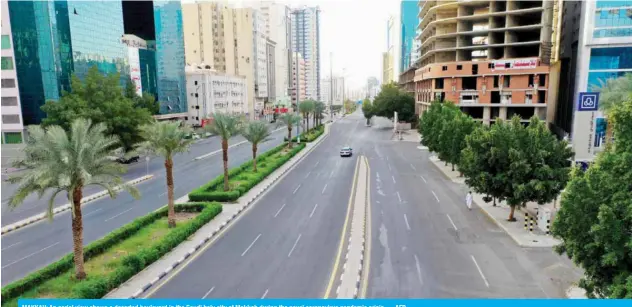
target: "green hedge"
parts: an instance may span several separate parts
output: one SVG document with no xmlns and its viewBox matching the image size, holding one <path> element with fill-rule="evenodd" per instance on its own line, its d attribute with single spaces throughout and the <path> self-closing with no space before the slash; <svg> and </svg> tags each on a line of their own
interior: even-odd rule
<svg viewBox="0 0 632 307">
<path fill-rule="evenodd" d="M 324 133 L 324 125 L 320 125 L 318 126 L 300 134 L 301 142 L 311 142 L 315 140 Z M 297 142 L 297 137 L 293 137 L 291 142 Z M 287 137 L 284 137 L 284 141 L 287 142 Z"/>
<path fill-rule="evenodd" d="M 275 170 L 281 166 L 294 156 L 306 146 L 305 144 L 298 144 L 287 154 L 278 159 L 270 159 L 271 156 L 286 148 L 287 144 L 284 143 L 272 149 L 257 157 L 258 172 L 256 173 L 249 171 L 252 167 L 252 160 L 244 163 L 238 167 L 229 170 L 229 179 L 240 177 L 245 181 L 233 190 L 227 191 L 223 191 L 223 173 L 206 184 L 196 189 L 189 193 L 189 200 L 194 201 L 208 201 L 231 202 L 236 201 L 238 198 L 246 193 L 253 187 L 262 181 Z"/>
<path fill-rule="evenodd" d="M 167 234 L 160 240 L 151 246 L 139 250 L 134 254 L 127 255 L 123 260 L 124 265 L 106 276 L 100 276 L 88 279 L 75 285 L 72 290 L 73 298 L 93 299 L 100 298 L 157 260 L 185 240 L 222 211 L 221 203 L 190 203 L 176 205 L 176 212 L 201 212 L 194 219 L 187 223 L 185 227 L 177 228 Z M 69 253 L 57 261 L 17 281 L 13 282 L 2 288 L 1 298 L 3 302 L 20 297 L 24 293 L 51 279 L 59 276 L 74 268 L 73 254 Z M 91 243 L 84 248 L 84 258 L 86 262 L 91 258 L 99 255 L 113 246 L 132 236 L 144 227 L 167 215 L 167 206 L 146 215 L 138 218 L 102 238 Z"/>
</svg>

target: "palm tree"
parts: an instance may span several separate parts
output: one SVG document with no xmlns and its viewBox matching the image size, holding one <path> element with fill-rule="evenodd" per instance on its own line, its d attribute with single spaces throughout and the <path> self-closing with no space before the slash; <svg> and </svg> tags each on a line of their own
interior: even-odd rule
<svg viewBox="0 0 632 307">
<path fill-rule="evenodd" d="M 278 117 L 278 121 L 279 119 L 281 124 L 282 123 L 287 126 L 288 132 L 288 148 L 292 148 L 292 138 L 291 134 L 293 125 L 299 124 L 301 120 L 301 116 L 297 114 L 293 113 L 285 113 Z"/>
<path fill-rule="evenodd" d="M 224 172 L 224 192 L 229 190 L 228 160 L 228 140 L 233 136 L 239 133 L 241 129 L 242 118 L 240 116 L 220 113 L 215 113 L 210 115 L 213 120 L 209 125 L 205 126 L 205 130 L 221 137 L 222 141 L 223 162 Z"/>
<path fill-rule="evenodd" d="M 248 141 L 252 144 L 253 164 L 253 168 L 254 172 L 257 172 L 257 164 L 256 160 L 257 152 L 257 145 L 271 135 L 270 131 L 266 122 L 260 121 L 252 121 L 248 122 L 242 132 L 242 136 Z"/>
<path fill-rule="evenodd" d="M 632 73 L 628 73 L 623 76 L 616 78 L 608 79 L 604 82 L 603 80 L 599 80 L 600 86 L 593 86 L 592 91 L 600 92 L 599 103 L 599 107 L 607 117 L 616 104 L 618 104 L 632 97 Z M 606 130 L 606 143 L 609 143 L 612 138 L 612 124 L 608 124 Z"/>
<path fill-rule="evenodd" d="M 323 117 L 323 112 L 324 114 L 326 108 L 324 103 L 320 101 L 316 101 L 314 107 L 314 121 L 317 126 L 322 124 L 321 120 Z"/>
<path fill-rule="evenodd" d="M 128 191 L 135 198 L 139 198 L 139 192 L 134 188 L 124 183 L 119 175 L 125 173 L 125 168 L 113 160 L 111 154 L 113 147 L 121 145 L 118 137 L 113 135 L 106 135 L 107 128 L 105 124 L 101 123 L 93 125 L 89 119 L 77 119 L 72 123 L 68 132 L 64 131 L 60 126 L 52 125 L 44 129 L 39 126 L 28 126 L 28 132 L 29 138 L 24 149 L 24 155 L 13 163 L 14 167 L 25 168 L 23 172 L 11 177 L 9 181 L 19 185 L 15 193 L 9 200 L 9 205 L 12 209 L 18 207 L 29 194 L 36 193 L 41 196 L 50 190 L 54 191 L 48 201 L 47 215 L 49 219 L 53 219 L 54 199 L 60 193 L 65 191 L 71 205 L 72 215 L 71 219 L 72 229 L 75 276 L 79 281 L 87 276 L 84 267 L 83 240 L 83 227 L 81 201 L 83 197 L 83 188 L 90 185 L 97 185 L 102 187 L 109 193 L 110 197 L 116 197 L 117 191 L 114 187 L 119 186 Z"/>
<path fill-rule="evenodd" d="M 174 200 L 173 160 L 174 154 L 188 151 L 193 139 L 184 138 L 191 133 L 192 129 L 188 126 L 183 126 L 181 122 L 164 121 L 162 122 L 155 122 L 140 127 L 140 133 L 145 141 L 139 145 L 139 149 L 145 152 L 152 153 L 162 156 L 165 160 L 164 165 L 165 165 L 167 186 L 168 202 L 168 223 L 170 228 L 176 227 Z"/>
<path fill-rule="evenodd" d="M 307 126 L 306 132 L 307 131 L 309 131 L 309 114 L 313 112 L 315 108 L 315 102 L 312 100 L 306 100 L 302 102 L 301 102 L 299 106 L 299 110 L 303 115 L 304 118 L 307 122 L 306 126 Z"/>
</svg>

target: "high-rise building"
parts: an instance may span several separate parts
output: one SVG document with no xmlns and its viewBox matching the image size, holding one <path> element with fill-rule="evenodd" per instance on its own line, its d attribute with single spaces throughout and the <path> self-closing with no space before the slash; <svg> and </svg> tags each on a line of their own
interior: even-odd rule
<svg viewBox="0 0 632 307">
<path fill-rule="evenodd" d="M 267 88 L 268 96 L 266 102 L 273 104 L 276 100 L 276 62 L 275 64 L 276 59 L 275 55 L 276 55 L 276 43 L 268 38 L 266 41 L 266 53 L 267 75 L 267 83 L 268 87 Z"/>
<path fill-rule="evenodd" d="M 122 37 L 122 43 L 127 46 L 127 50 L 129 67 L 129 75 L 136 88 L 136 93 L 141 96 L 144 92 L 151 94 L 155 97 L 157 96 L 156 58 L 155 55 L 155 44 L 150 43 L 135 35 L 131 34 L 127 34 Z"/>
<path fill-rule="evenodd" d="M 8 1 L 2 0 L 1 5 L 2 17 L 1 21 L 2 25 L 1 30 L 1 112 L 2 118 L 1 123 L 1 127 L 3 150 L 6 146 L 3 144 L 19 144 L 23 143 L 23 130 L 24 130 L 20 100 L 18 76 L 15 65 L 15 56 L 14 52 L 11 28 L 11 19 L 9 15 Z M 2 157 L 5 158 L 5 152 L 3 151 Z"/>
<path fill-rule="evenodd" d="M 263 111 L 265 102 L 268 98 L 268 65 L 266 28 L 267 28 L 265 19 L 260 11 L 255 9 L 251 9 L 253 16 L 253 30 L 254 60 L 255 88 L 255 113 L 259 115 Z"/>
<path fill-rule="evenodd" d="M 421 52 L 415 78 L 417 112 L 425 110 L 433 100 L 451 101 L 474 118 L 488 124 L 497 118 L 506 119 L 516 115 L 527 121 L 534 115 L 543 120 L 546 116 L 546 108 L 549 101 L 549 79 L 552 38 L 553 1 L 443 1 L 429 0 L 419 2 Z"/>
<path fill-rule="evenodd" d="M 609 79 L 616 78 L 632 72 L 632 0 L 612 1 L 597 0 L 597 1 L 560 2 L 562 16 L 559 34 L 559 54 L 560 70 L 559 97 L 551 127 L 559 136 L 570 137 L 576 160 L 580 162 L 590 162 L 598 152 L 603 151 L 608 121 L 603 112 L 589 108 L 580 107 L 580 94 L 587 92 L 599 92 L 601 84 Z"/>
<path fill-rule="evenodd" d="M 401 47 L 399 42 L 400 38 L 400 33 L 399 35 L 400 28 L 397 16 L 390 16 L 387 22 L 386 32 L 387 40 L 386 50 L 383 54 L 382 63 L 382 83 L 385 84 L 396 81 L 399 76 L 400 58 L 400 51 Z"/>
<path fill-rule="evenodd" d="M 418 15 L 418 9 L 417 1 L 405 0 L 400 1 L 400 44 L 401 54 L 399 64 L 399 71 L 404 72 L 413 64 L 416 59 L 413 60 L 416 48 L 415 47 L 417 28 L 419 22 Z"/>
<path fill-rule="evenodd" d="M 121 85 L 129 78 L 126 48 L 120 41 L 124 33 L 122 6 L 122 2 L 100 1 L 9 1 L 8 10 L 11 17 L 11 29 L 15 54 L 15 65 L 20 85 L 19 89 L 24 125 L 39 124 L 45 115 L 40 107 L 48 100 L 59 100 L 62 91 L 70 91 L 70 77 L 73 72 L 80 78 L 84 77 L 90 67 L 94 65 L 103 73 L 121 73 Z"/>
<path fill-rule="evenodd" d="M 305 62 L 306 94 L 307 99 L 321 100 L 321 96 L 320 81 L 321 77 L 320 70 L 321 63 L 320 54 L 320 11 L 318 7 L 305 7 L 294 9 L 292 13 L 292 48 L 294 52 L 299 52 L 303 58 Z"/>
<path fill-rule="evenodd" d="M 321 89 L 322 101 L 327 107 L 331 104 L 336 105 L 343 105 L 344 78 L 335 76 L 332 78 L 328 77 L 321 80 Z"/>
<path fill-rule="evenodd" d="M 292 64 L 293 69 L 292 74 L 292 102 L 293 106 L 296 106 L 297 100 L 297 89 L 298 91 L 298 100 L 299 102 L 307 99 L 307 78 L 306 80 L 307 70 L 306 63 L 301 54 L 296 52 L 293 53 Z"/>
</svg>

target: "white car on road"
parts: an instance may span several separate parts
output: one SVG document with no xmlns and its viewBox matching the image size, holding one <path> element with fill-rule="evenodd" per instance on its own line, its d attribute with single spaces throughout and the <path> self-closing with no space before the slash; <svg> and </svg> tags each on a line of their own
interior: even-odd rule
<svg viewBox="0 0 632 307">
<path fill-rule="evenodd" d="M 347 146 L 341 149 L 340 154 L 341 157 L 351 157 L 352 155 L 352 148 Z"/>
</svg>

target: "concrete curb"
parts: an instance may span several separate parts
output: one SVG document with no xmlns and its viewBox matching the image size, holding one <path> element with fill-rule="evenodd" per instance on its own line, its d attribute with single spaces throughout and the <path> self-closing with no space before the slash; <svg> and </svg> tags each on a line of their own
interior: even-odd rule
<svg viewBox="0 0 632 307">
<path fill-rule="evenodd" d="M 293 160 L 291 159 L 278 170 L 280 172 L 271 174 L 272 180 L 262 185 L 255 195 L 247 201 L 231 216 L 218 227 L 218 228 L 207 235 L 183 256 L 169 266 L 162 272 L 155 277 L 148 283 L 135 292 L 129 299 L 135 299 L 137 298 L 166 276 L 173 270 L 181 264 L 194 253 L 199 250 L 223 229 L 234 220 L 251 205 L 265 192 L 281 178 L 290 171 L 323 141 L 329 133 L 329 129 L 327 129 L 316 141 L 312 142 L 313 146 L 306 150 L 301 152 L 293 158 L 298 158 Z M 258 188 L 256 185 L 254 188 Z"/>
<path fill-rule="evenodd" d="M 32 216 L 28 218 L 4 227 L 0 230 L 2 235 L 17 230 L 26 226 L 42 220 L 47 218 L 47 214 L 48 213 L 45 212 Z M 82 206 L 89 202 L 102 197 L 103 197 L 109 194 L 105 190 L 85 197 L 81 199 Z M 126 182 L 130 185 L 134 185 L 150 179 L 155 175 L 151 174 L 153 175 L 148 175 Z M 70 204 L 66 204 L 53 209 L 53 215 L 72 209 Z M 119 191 L 122 187 L 118 186 L 114 190 Z"/>
</svg>

